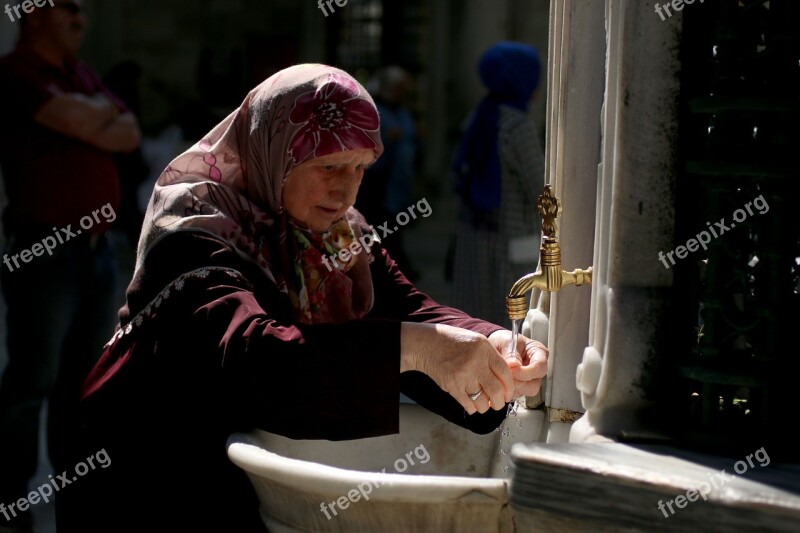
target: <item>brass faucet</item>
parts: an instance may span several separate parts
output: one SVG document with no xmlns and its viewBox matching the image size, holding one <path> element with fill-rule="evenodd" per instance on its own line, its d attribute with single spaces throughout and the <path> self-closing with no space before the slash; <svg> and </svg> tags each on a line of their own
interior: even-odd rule
<svg viewBox="0 0 800 533">
<path fill-rule="evenodd" d="M 585 284 L 591 284 L 592 274 L 592 266 L 585 270 L 577 269 L 571 272 L 563 271 L 561 265 L 561 254 L 560 245 L 556 236 L 555 219 L 558 215 L 559 207 L 558 199 L 554 196 L 550 185 L 546 185 L 537 202 L 537 211 L 543 220 L 542 229 L 542 242 L 540 248 L 541 269 L 533 273 L 527 274 L 514 283 L 506 300 L 508 315 L 513 320 L 525 319 L 529 306 L 525 293 L 534 288 L 550 292 L 557 292 L 564 286 L 572 284 L 579 286 Z"/>
</svg>

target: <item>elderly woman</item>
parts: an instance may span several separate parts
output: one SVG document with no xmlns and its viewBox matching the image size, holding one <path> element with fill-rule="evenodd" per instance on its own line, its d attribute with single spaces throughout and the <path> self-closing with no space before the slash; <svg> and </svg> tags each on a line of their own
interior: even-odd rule
<svg viewBox="0 0 800 533">
<path fill-rule="evenodd" d="M 504 418 L 506 403 L 519 396 L 536 394 L 545 371 L 547 353 L 542 344 L 520 337 L 517 358 L 506 361 L 500 354 L 511 338 L 510 332 L 437 303 L 419 291 L 398 270 L 353 205 L 364 171 L 382 154 L 377 108 L 363 87 L 344 71 L 322 65 L 299 65 L 278 72 L 249 93 L 240 107 L 162 172 L 150 201 L 138 250 L 136 266 L 118 328 L 83 387 L 84 407 L 76 463 L 103 449 L 110 460 L 107 470 L 98 468 L 59 493 L 59 518 L 68 531 L 173 530 L 262 531 L 256 496 L 245 475 L 227 460 L 226 441 L 230 433 L 258 428 L 299 439 L 355 439 L 398 432 L 400 392 L 445 418 L 481 434 L 494 430 Z M 323 266 L 322 258 L 359 241 L 367 246 L 334 269 Z"/>
</svg>

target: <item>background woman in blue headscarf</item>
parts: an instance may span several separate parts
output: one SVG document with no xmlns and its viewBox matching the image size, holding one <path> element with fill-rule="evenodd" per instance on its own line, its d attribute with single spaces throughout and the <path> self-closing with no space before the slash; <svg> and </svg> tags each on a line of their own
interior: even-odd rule
<svg viewBox="0 0 800 533">
<path fill-rule="evenodd" d="M 478 68 L 480 78 L 489 91 L 472 114 L 453 163 L 453 170 L 456 175 L 456 189 L 461 199 L 456 232 L 454 270 L 454 306 L 499 325 L 506 322 L 505 297 L 513 282 L 536 266 L 538 259 L 538 237 L 541 225 L 534 205 L 544 186 L 544 160 L 536 126 L 526 111 L 539 82 L 541 68 L 538 50 L 526 44 L 511 42 L 500 42 L 488 49 L 481 57 Z"/>
</svg>

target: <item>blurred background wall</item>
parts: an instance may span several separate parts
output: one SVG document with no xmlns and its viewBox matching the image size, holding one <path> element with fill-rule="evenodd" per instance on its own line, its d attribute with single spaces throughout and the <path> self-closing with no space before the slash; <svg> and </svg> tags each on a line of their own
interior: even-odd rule
<svg viewBox="0 0 800 533">
<path fill-rule="evenodd" d="M 399 64 L 411 72 L 417 81 L 411 105 L 424 133 L 422 174 L 417 181 L 425 194 L 451 190 L 447 169 L 464 120 L 484 93 L 475 68 L 481 53 L 494 42 L 506 39 L 524 41 L 539 48 L 544 63 L 540 93 L 530 112 L 544 130 L 548 13 L 548 0 L 350 0 L 326 17 L 312 0 L 85 0 L 91 23 L 81 56 L 94 68 L 126 88 L 124 97 L 135 99 L 144 135 L 151 138 L 178 124 L 187 142 L 194 142 L 240 103 L 247 91 L 279 69 L 298 62 L 324 62 L 344 68 L 364 82 L 382 65 Z M 5 54 L 13 47 L 17 25 L 6 20 L 0 23 L 0 53 Z"/>
<path fill-rule="evenodd" d="M 137 186 L 135 202 L 143 212 L 151 196 L 155 180 L 170 161 L 194 143 L 241 103 L 248 91 L 280 69 L 300 62 L 323 62 L 345 69 L 366 85 L 380 67 L 393 64 L 404 67 L 415 78 L 409 104 L 421 136 L 413 198 L 427 198 L 434 207 L 434 217 L 426 224 L 410 228 L 405 242 L 414 243 L 408 252 L 422 271 L 418 287 L 446 305 L 452 301 L 452 247 L 458 201 L 449 167 L 466 119 L 486 92 L 476 71 L 479 58 L 490 45 L 501 40 L 521 41 L 538 47 L 542 62 L 540 85 L 529 111 L 540 130 L 540 143 L 544 144 L 550 0 L 347 0 L 341 8 L 332 0 L 333 13 L 325 15 L 314 0 L 84 0 L 89 25 L 80 55 L 137 114 L 142 130 L 141 160 L 146 178 Z M 20 24 L 0 15 L 0 56 L 13 50 Z M 124 265 L 131 266 L 134 249 L 120 249 Z M 0 210 L 7 203 L 0 179 Z M 0 223 L 0 246 L 5 244 Z M 7 0 L 12 6 L 22 0 Z"/>
</svg>

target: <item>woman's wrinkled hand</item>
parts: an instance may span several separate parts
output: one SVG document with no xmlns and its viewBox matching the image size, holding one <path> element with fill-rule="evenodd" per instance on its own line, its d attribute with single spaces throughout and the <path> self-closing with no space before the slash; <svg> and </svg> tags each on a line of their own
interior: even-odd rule
<svg viewBox="0 0 800 533">
<path fill-rule="evenodd" d="M 500 410 L 515 397 L 514 371 L 523 379 L 529 374 L 529 370 L 512 369 L 487 337 L 461 328 L 439 324 L 424 324 L 404 322 L 401 329 L 401 371 L 416 370 L 425 373 L 443 390 L 448 393 L 460 403 L 468 414 L 487 412 L 490 408 Z M 470 395 L 483 391 L 474 401 Z"/>
<path fill-rule="evenodd" d="M 512 336 L 512 332 L 507 330 L 498 330 L 487 338 L 494 348 L 503 356 L 505 361 L 512 372 L 514 383 L 514 392 L 513 399 L 522 396 L 535 396 L 539 392 L 541 385 L 541 379 L 547 375 L 547 361 L 549 353 L 547 349 L 541 342 L 530 339 L 521 335 L 517 335 L 516 356 L 508 350 Z"/>
</svg>

